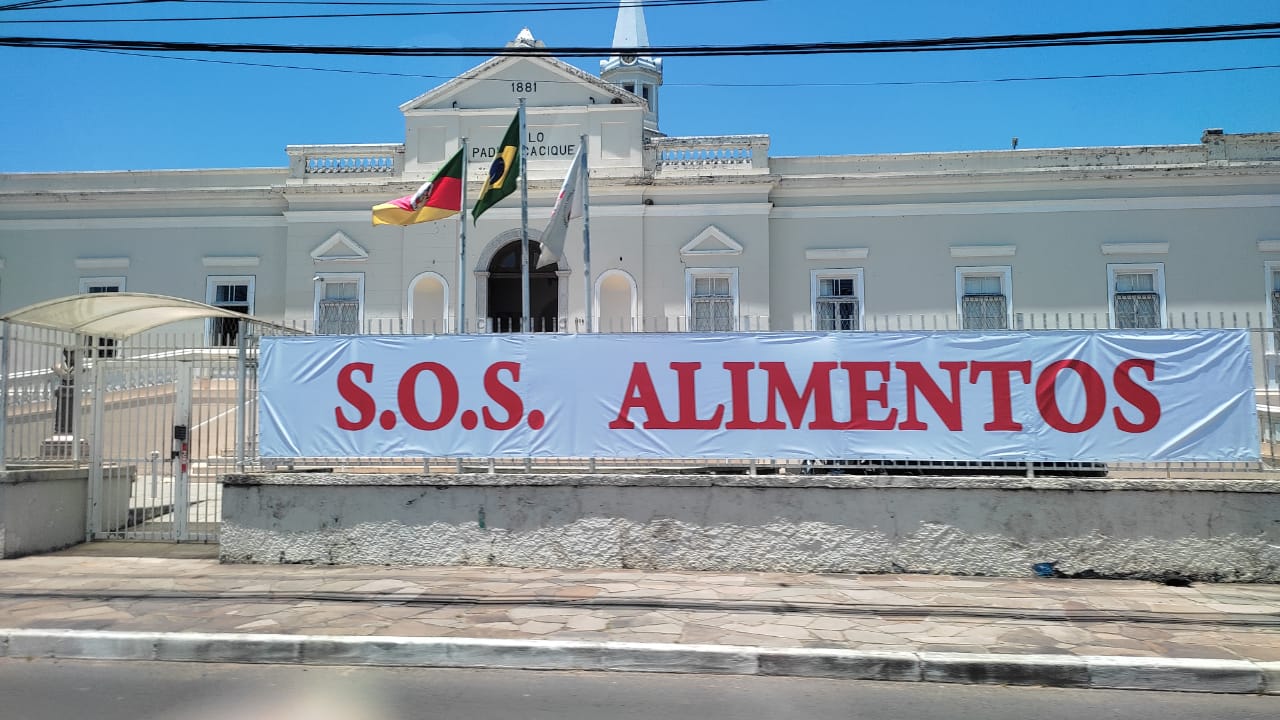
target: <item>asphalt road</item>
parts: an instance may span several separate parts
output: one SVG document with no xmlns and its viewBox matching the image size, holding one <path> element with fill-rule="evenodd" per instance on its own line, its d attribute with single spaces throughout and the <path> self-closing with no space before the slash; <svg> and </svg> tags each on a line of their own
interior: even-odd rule
<svg viewBox="0 0 1280 720">
<path fill-rule="evenodd" d="M 0 660 L 0 718 L 7 720 L 314 720 L 494 720 L 498 719 L 625 720 L 644 718 L 716 720 L 767 718 L 841 720 L 1111 720 L 1272 720 L 1280 715 L 1280 697 L 873 682 L 729 676 L 380 668 L 355 668 L 177 663 Z"/>
</svg>

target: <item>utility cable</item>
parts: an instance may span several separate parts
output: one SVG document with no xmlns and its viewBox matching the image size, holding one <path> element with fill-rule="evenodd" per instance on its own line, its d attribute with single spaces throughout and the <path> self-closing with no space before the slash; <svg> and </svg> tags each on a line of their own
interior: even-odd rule
<svg viewBox="0 0 1280 720">
<path fill-rule="evenodd" d="M 707 46 L 654 46 L 630 48 L 591 46 L 548 47 L 526 46 L 441 48 L 437 47 L 319 46 L 242 43 L 220 43 L 37 37 L 0 37 L 0 46 L 38 48 L 125 50 L 163 52 L 191 52 L 406 57 L 487 57 L 502 56 L 567 57 L 596 57 L 630 53 L 657 56 L 705 57 L 970 51 L 978 50 L 1254 40 L 1280 38 L 1280 22 L 1260 24 L 1118 30 L 897 40 Z"/>
<path fill-rule="evenodd" d="M 99 24 L 177 22 L 194 22 L 301 19 L 336 19 L 402 17 L 490 15 L 497 14 L 575 12 L 585 10 L 615 10 L 620 6 L 616 3 L 599 0 L 585 2 L 547 3 L 543 6 L 521 6 L 505 8 L 488 7 L 481 9 L 386 12 L 371 13 L 363 12 L 306 14 L 288 14 L 198 17 L 100 18 L 0 20 L 0 23 L 17 24 Z M 765 0 L 670 0 L 652 7 L 657 8 L 748 3 L 757 3 Z M 33 8 L 32 7 L 0 7 L 0 10 L 41 9 L 54 9 L 79 6 L 65 6 Z"/>
<path fill-rule="evenodd" d="M 45 9 L 43 10 L 170 4 L 194 5 L 215 4 L 238 5 L 282 5 L 337 6 L 461 7 L 475 6 L 477 2 L 436 2 L 409 0 L 331 0 L 316 2 L 309 0 L 105 0 L 101 2 L 71 3 L 56 4 L 62 0 L 27 0 L 9 5 L 0 5 L 0 10 L 13 9 Z M 596 4 L 598 0 L 515 0 L 508 2 L 483 4 L 523 7 L 552 6 L 567 6 L 589 4 Z M 641 7 L 648 8 L 683 4 L 686 0 L 631 0 L 620 7 Z M 740 2 L 745 0 L 717 0 L 721 3 Z M 767 0 L 749 0 L 755 2 L 763 2 Z"/>
<path fill-rule="evenodd" d="M 719 83 L 713 82 L 691 83 L 664 82 L 663 88 L 767 88 L 774 89 L 797 88 L 832 88 L 910 86 L 969 84 L 1152 77 L 1280 69 L 1280 64 L 1155 71 L 1143 71 L 1116 73 L 1097 73 L 1070 75 L 1054 75 L 938 80 L 827 82 L 745 83 Z M 271 69 L 296 70 L 385 77 L 416 78 L 435 80 L 452 80 L 456 76 L 415 73 L 408 73 L 332 68 L 187 57 L 111 50 L 85 50 L 91 52 L 132 57 Z M 510 83 L 517 79 L 495 77 L 476 79 L 481 82 Z M 572 80 L 540 80 L 539 83 L 574 85 L 580 82 Z"/>
</svg>

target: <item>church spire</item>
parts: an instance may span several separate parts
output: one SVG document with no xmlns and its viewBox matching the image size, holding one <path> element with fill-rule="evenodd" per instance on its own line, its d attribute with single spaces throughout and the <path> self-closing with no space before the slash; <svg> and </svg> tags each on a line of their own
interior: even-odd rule
<svg viewBox="0 0 1280 720">
<path fill-rule="evenodd" d="M 615 52 L 609 59 L 601 61 L 601 78 L 643 98 L 648 105 L 645 121 L 646 127 L 656 131 L 658 122 L 658 90 L 662 83 L 662 60 L 640 52 L 650 46 L 643 10 L 643 0 L 620 0 L 612 46 Z"/>
<path fill-rule="evenodd" d="M 620 0 L 620 6 L 613 39 L 612 48 L 629 48 L 648 47 L 649 43 L 643 11 L 643 0 Z"/>
</svg>

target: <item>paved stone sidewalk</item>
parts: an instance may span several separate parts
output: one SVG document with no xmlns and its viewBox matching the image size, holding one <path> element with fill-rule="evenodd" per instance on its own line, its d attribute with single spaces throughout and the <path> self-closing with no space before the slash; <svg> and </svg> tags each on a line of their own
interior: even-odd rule
<svg viewBox="0 0 1280 720">
<path fill-rule="evenodd" d="M 633 570 L 550 570 L 454 567 L 440 568 L 223 565 L 209 558 L 109 557 L 74 552 L 0 561 L 0 627 L 7 629 L 445 638 L 661 643 L 866 651 L 1227 660 L 1280 662 L 1280 585 L 1209 584 L 1175 587 L 1142 581 L 983 578 L 911 575 L 831 575 L 760 573 L 680 573 Z"/>
</svg>

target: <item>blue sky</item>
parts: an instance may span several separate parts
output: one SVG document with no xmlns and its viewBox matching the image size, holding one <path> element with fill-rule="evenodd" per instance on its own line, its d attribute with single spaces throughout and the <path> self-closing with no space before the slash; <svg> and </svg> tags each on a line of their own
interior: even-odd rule
<svg viewBox="0 0 1280 720">
<path fill-rule="evenodd" d="M 1003 149 L 1017 136 L 1020 148 L 1197 143 L 1204 128 L 1219 127 L 1230 133 L 1280 131 L 1280 69 L 1100 79 L 932 84 L 937 82 L 1042 76 L 1158 72 L 1280 64 L 1280 39 L 1216 43 L 907 54 L 741 58 L 668 58 L 665 63 L 661 126 L 668 135 L 770 134 L 773 156 Z M 214 63 L 78 51 L 0 48 L 0 172 L 190 168 L 284 167 L 287 144 L 400 142 L 404 137 L 399 105 L 480 62 L 469 58 L 339 58 L 308 56 L 191 55 Z M 856 0 L 769 0 L 758 3 L 646 9 L 651 43 L 669 45 L 875 40 L 1280 21 L 1277 0 L 1129 0 L 1050 2 L 1031 0 L 901 0 L 891 3 Z M 159 17 L 315 11 L 299 6 L 160 4 L 131 8 L 0 11 L 0 35 L 231 42 L 407 46 L 498 46 L 527 26 L 549 46 L 610 44 L 617 11 L 435 17 L 184 23 L 12 24 L 14 20 Z M 233 65 L 225 62 L 302 66 L 412 75 L 396 77 Z M 568 59 L 574 65 L 596 74 L 599 59 Z"/>
</svg>

